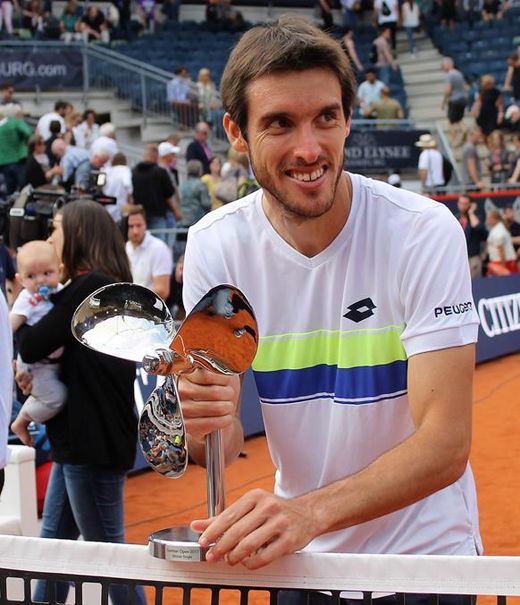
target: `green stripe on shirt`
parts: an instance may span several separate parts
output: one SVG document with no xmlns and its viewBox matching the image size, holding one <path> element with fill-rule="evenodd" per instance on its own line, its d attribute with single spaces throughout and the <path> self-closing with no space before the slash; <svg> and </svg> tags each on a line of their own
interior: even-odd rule
<svg viewBox="0 0 520 605">
<path fill-rule="evenodd" d="M 344 368 L 381 365 L 407 359 L 400 337 L 404 326 L 389 326 L 370 330 L 338 331 L 320 330 L 303 333 L 291 333 L 260 337 L 258 351 L 252 366 L 254 370 L 263 372 L 287 369 L 302 369 L 324 364 Z"/>
</svg>

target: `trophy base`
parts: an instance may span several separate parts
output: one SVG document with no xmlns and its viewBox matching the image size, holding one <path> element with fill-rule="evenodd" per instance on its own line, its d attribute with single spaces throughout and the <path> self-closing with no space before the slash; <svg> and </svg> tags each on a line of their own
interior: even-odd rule
<svg viewBox="0 0 520 605">
<path fill-rule="evenodd" d="M 157 531 L 150 535 L 148 546 L 149 552 L 153 557 L 171 561 L 205 561 L 205 555 L 209 548 L 203 548 L 199 545 L 198 540 L 200 534 L 191 530 L 189 526 L 178 526 Z"/>
</svg>

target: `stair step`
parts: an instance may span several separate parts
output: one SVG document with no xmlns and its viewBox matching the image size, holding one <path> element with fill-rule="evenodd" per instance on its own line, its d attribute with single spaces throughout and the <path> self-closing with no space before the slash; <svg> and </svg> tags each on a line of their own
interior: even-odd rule
<svg viewBox="0 0 520 605">
<path fill-rule="evenodd" d="M 436 73 L 441 73 L 440 65 L 441 61 L 441 57 L 429 60 L 423 60 L 418 58 L 413 62 L 408 63 L 404 64 L 403 62 L 399 60 L 400 67 L 404 77 L 409 74 L 421 73 L 428 72 Z"/>
<path fill-rule="evenodd" d="M 406 85 L 419 84 L 427 84 L 434 85 L 439 84 L 443 85 L 445 81 L 445 77 L 440 70 L 433 72 L 429 71 L 413 73 L 406 74 Z"/>
</svg>

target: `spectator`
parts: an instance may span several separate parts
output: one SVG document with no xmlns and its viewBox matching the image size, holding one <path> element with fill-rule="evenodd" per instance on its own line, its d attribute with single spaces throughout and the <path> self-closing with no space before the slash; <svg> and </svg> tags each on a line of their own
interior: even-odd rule
<svg viewBox="0 0 520 605">
<path fill-rule="evenodd" d="M 99 128 L 99 135 L 92 142 L 90 148 L 91 154 L 95 154 L 99 149 L 104 149 L 108 151 L 111 157 L 120 151 L 116 139 L 116 130 L 113 124 L 109 122 L 102 124 Z"/>
<path fill-rule="evenodd" d="M 504 84 L 504 90 L 512 93 L 515 103 L 520 105 L 520 44 L 518 47 L 517 53 L 510 56 L 507 62 L 508 67 Z"/>
<path fill-rule="evenodd" d="M 111 165 L 106 170 L 106 183 L 103 189 L 103 194 L 116 198 L 116 204 L 110 204 L 105 207 L 116 223 L 121 220 L 121 209 L 132 201 L 133 186 L 132 183 L 132 174 L 130 169 L 127 165 L 127 161 L 126 157 L 123 153 L 119 152 L 112 156 Z"/>
<path fill-rule="evenodd" d="M 197 89 L 185 67 L 178 67 L 175 71 L 175 76 L 167 85 L 167 101 L 169 102 L 176 117 L 182 127 L 191 126 L 197 122 L 198 117 L 198 100 Z"/>
<path fill-rule="evenodd" d="M 520 262 L 520 224 L 517 220 L 517 218 L 520 218 L 519 213 L 515 214 L 515 210 L 512 204 L 507 204 L 504 208 L 503 213 L 504 223 L 509 232 L 511 236 L 512 242 L 516 255 L 517 265 L 517 269 Z"/>
<path fill-rule="evenodd" d="M 402 24 L 407 36 L 409 49 L 410 53 L 416 55 L 415 32 L 420 24 L 420 11 L 418 3 L 414 0 L 406 0 L 401 4 Z"/>
<path fill-rule="evenodd" d="M 138 14 L 141 21 L 145 30 L 151 33 L 155 32 L 155 0 L 138 0 Z"/>
<path fill-rule="evenodd" d="M 85 41 L 90 41 L 94 40 L 98 41 L 109 42 L 109 34 L 107 22 L 103 14 L 99 9 L 96 4 L 90 4 L 81 18 L 78 25 L 78 30 L 82 35 Z"/>
<path fill-rule="evenodd" d="M 182 217 L 178 192 L 178 187 L 175 175 L 171 171 L 171 165 L 179 152 L 180 148 L 172 145 L 166 141 L 159 144 L 158 149 L 158 163 L 167 173 L 170 179 L 174 192 L 171 199 L 173 208 L 169 208 L 166 213 L 166 221 L 167 227 L 170 231 L 167 237 L 167 243 L 172 249 L 175 245 L 176 237 L 175 229 L 178 221 L 180 221 Z"/>
<path fill-rule="evenodd" d="M 119 16 L 119 22 L 115 28 L 117 37 L 123 37 L 130 41 L 134 38 L 134 32 L 131 17 L 131 0 L 112 0 L 112 4 L 118 12 Z"/>
<path fill-rule="evenodd" d="M 236 9 L 232 5 L 231 0 L 220 0 L 220 2 L 222 9 L 224 28 L 229 31 L 236 32 L 241 31 L 244 27 L 244 21 L 242 13 Z"/>
<path fill-rule="evenodd" d="M 332 4 L 331 0 L 318 0 L 317 5 L 323 24 L 323 29 L 328 30 L 333 27 L 334 24 L 332 10 Z"/>
<path fill-rule="evenodd" d="M 379 120 L 399 120 L 404 119 L 404 112 L 399 102 L 391 97 L 390 90 L 387 86 L 384 86 L 381 92 L 381 100 L 373 102 L 369 109 L 369 114 Z"/>
<path fill-rule="evenodd" d="M 480 190 L 484 188 L 485 184 L 482 179 L 481 164 L 477 148 L 478 144 L 482 142 L 482 131 L 476 126 L 468 135 L 467 141 L 462 150 L 462 166 L 463 184 L 466 189 L 475 189 Z"/>
<path fill-rule="evenodd" d="M 362 72 L 364 68 L 361 62 L 357 53 L 354 38 L 354 34 L 352 29 L 346 27 L 341 40 L 341 44 L 355 72 L 360 73 Z"/>
<path fill-rule="evenodd" d="M 207 0 L 206 4 L 205 13 L 206 24 L 207 23 L 210 30 L 215 32 L 220 30 L 223 26 L 223 17 L 221 7 L 220 0 Z"/>
<path fill-rule="evenodd" d="M 480 77 L 480 90 L 472 109 L 472 114 L 481 130 L 485 141 L 491 132 L 495 130 L 502 124 L 504 117 L 504 103 L 502 95 L 500 91 L 495 85 L 495 78 L 490 74 L 486 74 Z"/>
<path fill-rule="evenodd" d="M 457 148 L 463 144 L 466 133 L 466 129 L 462 122 L 468 100 L 468 87 L 461 72 L 455 68 L 453 60 L 449 57 L 445 57 L 442 62 L 441 66 L 446 75 L 443 100 L 441 106 L 442 110 L 447 107 L 447 115 L 449 123 L 449 133 L 452 145 Z"/>
<path fill-rule="evenodd" d="M 379 78 L 385 85 L 389 84 L 391 77 L 391 72 L 397 70 L 397 65 L 394 59 L 388 42 L 390 38 L 392 30 L 386 23 L 381 29 L 378 37 L 374 41 L 377 56 L 376 65 L 379 71 Z"/>
<path fill-rule="evenodd" d="M 511 235 L 504 223 L 504 220 L 499 210 L 495 208 L 488 211 L 486 215 L 486 221 L 489 228 L 489 234 L 487 240 L 487 248 L 489 259 L 487 271 L 487 276 L 499 276 L 508 275 L 517 271 L 516 260 L 516 253 L 513 244 Z"/>
<path fill-rule="evenodd" d="M 498 20 L 502 19 L 504 15 L 508 8 L 508 4 L 507 1 L 503 2 L 502 0 L 483 0 L 482 17 L 483 21 L 491 21 L 496 19 Z"/>
<path fill-rule="evenodd" d="M 487 163 L 491 178 L 491 184 L 504 184 L 510 168 L 509 159 L 509 155 L 506 149 L 504 141 L 504 137 L 501 131 L 495 129 L 488 138 L 488 143 L 489 155 L 487 159 Z"/>
<path fill-rule="evenodd" d="M 10 81 L 4 81 L 0 86 L 0 106 L 5 105 L 16 104 L 22 107 L 21 101 L 14 97 L 15 91 L 15 87 Z"/>
<path fill-rule="evenodd" d="M 387 180 L 388 184 L 389 184 L 397 188 L 402 188 L 401 174 L 399 170 L 400 169 L 394 169 L 389 175 Z"/>
<path fill-rule="evenodd" d="M 211 198 L 205 185 L 201 182 L 202 170 L 202 164 L 199 160 L 193 159 L 188 161 L 187 166 L 187 178 L 181 185 L 180 193 L 181 197 L 182 227 L 189 227 L 193 225 L 211 209 Z"/>
<path fill-rule="evenodd" d="M 79 21 L 82 15 L 82 11 L 76 0 L 67 0 L 62 13 L 60 21 L 61 37 L 65 42 L 69 42 L 82 36 L 78 33 L 78 27 Z"/>
<path fill-rule="evenodd" d="M 0 5 L 0 33 L 2 30 L 2 28 L 5 23 L 5 30 L 8 37 L 12 36 L 13 32 L 13 12 L 18 10 L 19 6 L 17 0 L 1 0 Z"/>
<path fill-rule="evenodd" d="M 361 7 L 361 2 L 358 0 L 340 0 L 342 15 L 343 27 L 352 29 L 356 26 L 357 14 Z"/>
<path fill-rule="evenodd" d="M 25 166 L 28 153 L 27 146 L 28 140 L 32 133 L 30 126 L 20 119 L 13 117 L 4 117 L 5 106 L 0 106 L 0 173 L 4 177 L 8 196 L 22 186 L 25 180 Z"/>
<path fill-rule="evenodd" d="M 511 167 L 508 176 L 508 184 L 514 184 L 520 182 L 520 134 L 517 133 L 512 136 L 512 142 L 514 146 L 514 149 L 511 155 L 510 164 Z"/>
<path fill-rule="evenodd" d="M 222 162 L 219 156 L 214 156 L 210 162 L 210 172 L 202 176 L 201 179 L 207 189 L 211 199 L 211 208 L 215 209 L 221 206 L 222 203 L 216 195 L 216 190 L 222 179 L 221 172 L 222 166 Z"/>
<path fill-rule="evenodd" d="M 172 250 L 160 239 L 148 232 L 144 207 L 138 205 L 134 205 L 129 208 L 127 215 L 128 237 L 126 244 L 126 250 L 130 263 L 134 283 L 150 288 L 165 301 L 168 297 L 170 292 L 170 280 L 173 268 Z"/>
<path fill-rule="evenodd" d="M 480 224 L 480 220 L 476 213 L 477 206 L 467 194 L 460 194 L 458 200 L 457 205 L 458 209 L 458 213 L 457 217 L 465 234 L 471 277 L 474 278 L 482 277 L 482 246 L 487 238 L 487 230 Z"/>
<path fill-rule="evenodd" d="M 171 311 L 172 315 L 175 320 L 183 320 L 185 317 L 185 312 L 182 298 L 183 282 L 184 256 L 182 253 L 175 264 L 175 268 L 170 281 L 170 293 L 167 304 Z"/>
<path fill-rule="evenodd" d="M 131 274 L 122 236 L 102 206 L 92 201 L 77 201 L 63 207 L 53 221 L 54 230 L 50 239 L 63 265 L 63 276 L 68 284 L 53 297 L 54 307 L 34 326 L 23 326 L 19 332 L 19 352 L 26 363 L 35 363 L 60 347 L 65 347 L 60 362 L 60 377 L 68 391 L 64 409 L 46 424 L 47 435 L 50 441 L 53 463 L 43 511 L 41 537 L 75 540 L 81 535 L 85 541 L 124 543 L 124 489 L 126 473 L 134 464 L 137 439 L 137 422 L 134 403 L 135 364 L 93 351 L 74 338 L 70 327 L 73 314 L 81 302 L 99 288 L 114 282 L 131 281 Z M 46 580 L 37 581 L 33 597 L 34 602 L 66 602 L 69 582 L 55 582 L 55 593 L 50 596 Z M 109 590 L 113 605 L 126 605 L 134 600 L 125 586 L 113 584 Z M 30 376 L 17 374 L 18 383 L 27 395 L 31 391 Z M 143 587 L 136 589 L 136 605 L 145 605 Z"/>
<path fill-rule="evenodd" d="M 167 229 L 167 222 L 166 215 L 168 210 L 175 212 L 173 197 L 175 192 L 168 174 L 165 169 L 158 165 L 158 147 L 154 145 L 146 145 L 144 152 L 143 160 L 136 165 L 132 172 L 132 181 L 134 193 L 134 202 L 143 206 L 145 210 L 147 226 L 152 230 L 159 229 L 163 230 Z M 168 239 L 166 233 L 156 235 L 166 243 Z"/>
<path fill-rule="evenodd" d="M 443 157 L 437 148 L 437 142 L 431 134 L 423 134 L 415 144 L 418 147 L 422 149 L 419 158 L 418 166 L 421 185 L 421 192 L 426 193 L 433 193 L 440 188 L 444 186 L 443 163 Z"/>
<path fill-rule="evenodd" d="M 29 155 L 27 159 L 24 184 L 29 184 L 34 188 L 42 186 L 52 181 L 53 177 L 61 174 L 61 170 L 59 166 L 50 167 L 49 157 L 45 152 L 45 142 L 40 135 L 34 135 L 29 139 L 28 148 Z"/>
<path fill-rule="evenodd" d="M 374 102 L 381 100 L 381 93 L 386 84 L 377 79 L 377 71 L 373 68 L 368 68 L 365 73 L 365 81 L 361 83 L 357 91 L 357 101 L 359 104 L 361 112 L 364 117 L 368 117 L 370 114 L 370 108 Z"/>
<path fill-rule="evenodd" d="M 45 141 L 46 151 L 47 156 L 48 154 L 50 166 L 52 167 L 59 163 L 59 159 L 52 153 L 52 145 L 56 139 L 64 139 L 65 133 L 62 136 L 61 131 L 61 125 L 59 121 L 53 120 L 49 125 L 49 129 L 51 136 Z"/>
<path fill-rule="evenodd" d="M 8 428 L 11 416 L 13 397 L 13 382 L 12 361 L 13 357 L 12 338 L 8 309 L 3 292 L 0 289 L 0 495 L 3 489 L 5 478 L 5 468 L 8 462 L 7 458 Z"/>
<path fill-rule="evenodd" d="M 198 92 L 199 114 L 200 118 L 210 126 L 215 127 L 219 127 L 219 110 L 221 106 L 220 98 L 215 84 L 211 78 L 211 71 L 207 68 L 203 68 L 199 70 L 197 85 Z"/>
<path fill-rule="evenodd" d="M 179 19 L 180 0 L 163 0 L 161 11 L 161 13 L 165 16 L 166 20 L 171 22 L 178 23 Z"/>
<path fill-rule="evenodd" d="M 22 14 L 23 15 L 22 22 L 24 29 L 30 30 L 31 34 L 34 38 L 41 38 L 43 33 L 43 27 L 44 9 L 40 0 L 30 0 L 29 4 L 24 4 Z"/>
<path fill-rule="evenodd" d="M 396 49 L 396 39 L 397 27 L 399 19 L 399 5 L 398 0 L 374 0 L 374 6 L 375 20 L 377 20 L 377 25 L 381 28 L 388 28 L 390 32 L 389 36 L 391 40 L 391 47 L 394 52 Z"/>
<path fill-rule="evenodd" d="M 84 111 L 82 118 L 82 122 L 77 126 L 73 128 L 74 138 L 75 138 L 76 146 L 89 150 L 93 142 L 100 134 L 100 128 L 96 121 L 96 112 L 92 109 L 88 109 Z"/>
<path fill-rule="evenodd" d="M 173 175 L 176 188 L 178 188 L 179 184 L 179 172 L 177 168 L 177 154 L 174 154 L 171 161 L 169 168 L 169 172 Z M 169 135 L 166 141 L 174 147 L 178 148 L 180 153 L 180 148 L 179 144 L 180 142 L 180 138 L 177 134 L 173 133 L 173 134 Z"/>
<path fill-rule="evenodd" d="M 186 154 L 186 160 L 188 161 L 194 159 L 199 160 L 202 165 L 202 174 L 207 174 L 210 172 L 209 163 L 213 155 L 212 151 L 208 144 L 208 140 L 210 132 L 210 128 L 208 124 L 204 122 L 198 122 L 195 127 L 195 133 L 194 138 L 187 147 Z"/>
<path fill-rule="evenodd" d="M 44 139 L 46 141 L 51 137 L 50 124 L 53 121 L 58 121 L 60 125 L 60 133 L 63 134 L 66 130 L 66 125 L 65 116 L 73 111 L 73 107 L 69 102 L 58 100 L 54 106 L 54 111 L 42 115 L 37 124 L 36 130 Z"/>
<path fill-rule="evenodd" d="M 61 139 L 57 139 L 53 142 L 51 150 L 53 154 L 59 160 L 59 164 L 61 169 L 62 181 L 65 187 L 69 189 L 74 186 L 86 191 L 89 187 L 90 181 L 91 167 L 89 155 L 87 151 L 72 145 L 68 145 Z"/>
<path fill-rule="evenodd" d="M 440 8 L 440 15 L 441 25 L 448 28 L 453 29 L 455 28 L 457 15 L 456 14 L 456 0 L 438 0 Z"/>
</svg>

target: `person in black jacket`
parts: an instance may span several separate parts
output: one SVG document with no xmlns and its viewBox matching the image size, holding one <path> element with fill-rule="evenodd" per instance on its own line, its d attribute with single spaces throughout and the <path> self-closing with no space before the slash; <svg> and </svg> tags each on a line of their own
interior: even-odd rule
<svg viewBox="0 0 520 605">
<path fill-rule="evenodd" d="M 86 541 L 124 542 L 123 497 L 126 472 L 133 467 L 137 440 L 137 420 L 134 407 L 133 387 L 135 376 L 135 364 L 93 351 L 80 344 L 72 334 L 70 327 L 72 317 L 79 304 L 95 290 L 112 282 L 132 281 L 122 237 L 115 223 L 103 207 L 92 201 L 80 201 L 64 206 L 54 220 L 54 231 L 50 239 L 63 263 L 63 276 L 68 282 L 62 290 L 51 297 L 55 307 L 35 326 L 24 326 L 19 332 L 19 351 L 24 361 L 31 363 L 43 359 L 59 347 L 65 347 L 60 362 L 60 378 L 66 386 L 68 392 L 64 409 L 45 424 L 51 446 L 53 465 L 45 500 L 41 533 L 43 538 L 77 539 L 81 534 Z M 109 593 L 114 605 L 127 604 L 131 600 L 126 587 L 113 585 Z M 38 581 L 33 600 L 40 602 L 48 602 L 46 581 Z M 68 590 L 68 583 L 57 583 L 57 602 L 65 602 Z M 27 376 L 18 374 L 17 381 L 27 394 L 30 390 Z M 146 602 L 142 588 L 136 591 L 136 601 L 139 605 Z"/>
<path fill-rule="evenodd" d="M 46 144 L 43 138 L 39 135 L 34 135 L 29 139 L 28 146 L 29 153 L 26 165 L 25 184 L 29 184 L 35 188 L 49 183 L 54 175 L 62 174 L 59 166 L 50 167 L 49 158 L 45 151 Z"/>
<path fill-rule="evenodd" d="M 471 276 L 473 278 L 482 277 L 482 244 L 486 241 L 488 233 L 486 229 L 481 223 L 476 213 L 477 206 L 468 194 L 461 194 L 458 199 L 457 205 L 458 209 L 458 213 L 457 217 L 464 231 L 466 239 Z"/>
<path fill-rule="evenodd" d="M 188 146 L 186 150 L 186 160 L 187 162 L 193 159 L 201 161 L 203 168 L 203 174 L 210 174 L 210 162 L 213 157 L 213 153 L 208 143 L 208 140 L 210 132 L 210 126 L 205 122 L 199 122 L 195 127 L 195 133 L 194 138 Z"/>
</svg>

